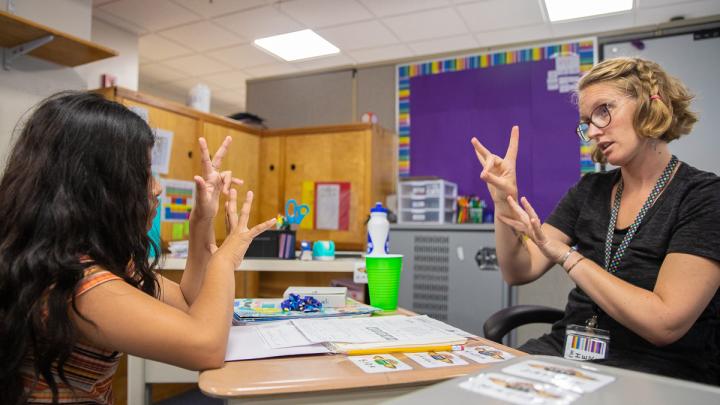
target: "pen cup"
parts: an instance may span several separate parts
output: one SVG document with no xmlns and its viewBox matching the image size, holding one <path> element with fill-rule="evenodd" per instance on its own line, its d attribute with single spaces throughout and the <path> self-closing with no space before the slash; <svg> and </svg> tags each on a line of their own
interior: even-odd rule
<svg viewBox="0 0 720 405">
<path fill-rule="evenodd" d="M 385 255 L 387 256 L 366 257 L 366 269 L 368 280 L 368 286 L 371 305 L 389 311 L 393 311 L 397 309 L 400 280 L 402 265 L 402 255 Z"/>
</svg>

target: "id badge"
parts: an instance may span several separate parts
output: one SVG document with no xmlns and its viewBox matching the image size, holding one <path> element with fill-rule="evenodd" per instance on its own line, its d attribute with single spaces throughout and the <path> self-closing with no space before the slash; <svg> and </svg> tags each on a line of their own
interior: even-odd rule
<svg viewBox="0 0 720 405">
<path fill-rule="evenodd" d="M 568 325 L 566 328 L 566 334 L 564 358 L 574 360 L 587 360 L 606 359 L 609 349 L 610 335 L 609 331 L 588 326 L 574 325 Z"/>
</svg>

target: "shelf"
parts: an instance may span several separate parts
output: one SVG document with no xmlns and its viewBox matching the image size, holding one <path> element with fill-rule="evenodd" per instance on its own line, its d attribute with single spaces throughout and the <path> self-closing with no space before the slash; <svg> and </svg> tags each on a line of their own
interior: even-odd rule
<svg viewBox="0 0 720 405">
<path fill-rule="evenodd" d="M 29 52 L 29 55 L 65 66 L 72 67 L 85 64 L 110 57 L 117 56 L 117 52 L 113 50 L 94 43 L 56 30 L 4 11 L 0 11 L 0 47 L 6 48 L 4 52 L 7 58 L 8 51 L 25 44 L 45 38 L 48 42 Z M 7 68 L 7 62 L 3 63 Z"/>
</svg>

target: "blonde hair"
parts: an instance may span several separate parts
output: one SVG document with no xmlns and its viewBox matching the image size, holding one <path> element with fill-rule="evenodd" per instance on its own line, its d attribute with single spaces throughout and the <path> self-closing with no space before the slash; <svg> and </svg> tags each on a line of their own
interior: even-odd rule
<svg viewBox="0 0 720 405">
<path fill-rule="evenodd" d="M 594 84 L 603 83 L 608 83 L 628 96 L 637 100 L 638 104 L 633 121 L 636 133 L 640 136 L 670 142 L 690 132 L 694 124 L 698 119 L 697 114 L 689 110 L 690 103 L 694 96 L 681 81 L 665 72 L 657 63 L 639 58 L 620 57 L 606 60 L 592 67 L 580 80 L 578 84 L 578 93 Z M 604 155 L 597 149 L 593 151 L 594 161 L 605 162 Z"/>
</svg>

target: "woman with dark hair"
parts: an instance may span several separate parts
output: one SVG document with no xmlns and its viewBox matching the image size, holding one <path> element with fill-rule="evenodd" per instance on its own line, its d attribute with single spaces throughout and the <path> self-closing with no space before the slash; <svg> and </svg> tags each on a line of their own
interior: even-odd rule
<svg viewBox="0 0 720 405">
<path fill-rule="evenodd" d="M 519 349 L 534 354 L 556 355 L 713 384 L 720 384 L 720 219 L 720 177 L 682 162 L 670 152 L 669 143 L 690 132 L 698 117 L 688 108 L 693 97 L 685 86 L 654 62 L 638 58 L 615 58 L 598 63 L 582 77 L 578 85 L 579 123 L 575 131 L 583 140 L 593 142 L 595 160 L 609 163 L 617 168 L 608 172 L 587 174 L 565 195 L 543 224 L 526 198 L 519 199 L 515 170 L 520 129 L 513 127 L 507 152 L 503 158 L 493 154 L 476 139 L 472 140 L 476 154 L 483 167 L 480 177 L 486 181 L 496 207 L 495 214 L 497 253 L 504 280 L 512 284 L 525 284 L 537 279 L 555 265 L 561 266 L 577 287 L 570 292 L 564 318 L 553 325 L 551 333 L 529 341 Z"/>
<path fill-rule="evenodd" d="M 231 321 L 234 292 L 234 269 L 239 265 L 252 238 L 273 225 L 274 219 L 248 229 L 247 225 L 252 199 L 250 191 L 239 215 L 237 211 L 237 191 L 230 186 L 241 182 L 217 169 L 231 139 L 227 138 L 211 162 L 205 140 L 200 138 L 203 175 L 194 177 L 197 187 L 195 206 L 190 217 L 190 244 L 187 265 L 180 285 L 164 278 L 155 271 L 157 259 L 149 263 L 148 254 L 152 243 L 147 235 L 161 189 L 150 173 L 153 134 L 145 121 L 123 106 L 91 93 L 62 92 L 41 102 L 26 122 L 9 157 L 0 185 L 0 402 L 4 404 L 43 403 L 112 403 L 111 380 L 122 352 L 198 370 L 222 366 Z M 221 247 L 216 247 L 213 226 L 221 191 L 230 195 L 226 214 L 231 230 Z"/>
</svg>

